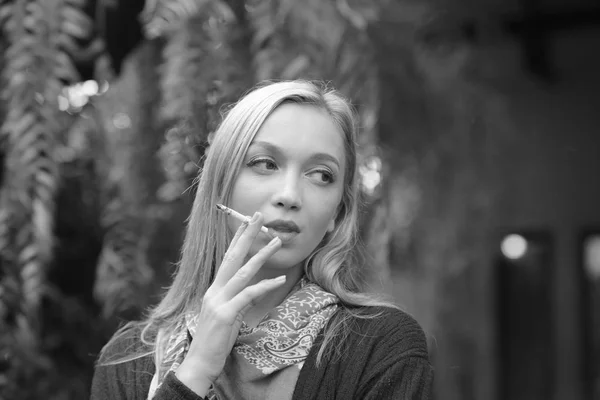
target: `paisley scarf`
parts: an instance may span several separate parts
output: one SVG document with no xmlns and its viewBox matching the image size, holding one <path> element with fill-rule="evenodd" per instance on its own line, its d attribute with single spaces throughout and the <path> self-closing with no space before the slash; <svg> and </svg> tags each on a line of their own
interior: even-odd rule
<svg viewBox="0 0 600 400">
<path fill-rule="evenodd" d="M 337 308 L 338 298 L 303 277 L 281 304 L 270 311 L 255 328 L 250 328 L 243 322 L 236 342 L 221 374 L 213 384 L 207 397 L 211 400 L 253 399 L 280 400 L 291 399 L 298 375 L 316 337 Z M 164 360 L 153 377 L 148 396 L 150 400 L 168 373 L 177 369 L 186 355 L 197 328 L 195 316 L 186 316 L 178 325 L 168 341 Z"/>
</svg>

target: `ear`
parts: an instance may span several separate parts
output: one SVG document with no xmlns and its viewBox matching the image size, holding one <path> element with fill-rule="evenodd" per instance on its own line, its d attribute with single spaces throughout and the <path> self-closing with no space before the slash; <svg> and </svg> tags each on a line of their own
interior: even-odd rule
<svg viewBox="0 0 600 400">
<path fill-rule="evenodd" d="M 327 229 L 327 233 L 331 233 L 335 228 L 335 220 L 332 218 L 330 221 L 330 222 Z"/>
</svg>

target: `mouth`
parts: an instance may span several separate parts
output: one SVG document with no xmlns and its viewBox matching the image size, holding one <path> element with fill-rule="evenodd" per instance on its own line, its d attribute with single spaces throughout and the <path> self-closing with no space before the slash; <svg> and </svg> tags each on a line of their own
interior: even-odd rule
<svg viewBox="0 0 600 400">
<path fill-rule="evenodd" d="M 288 242 L 295 238 L 300 232 L 300 228 L 293 221 L 287 220 L 275 220 L 268 223 L 264 224 L 268 229 L 284 243 Z"/>
</svg>

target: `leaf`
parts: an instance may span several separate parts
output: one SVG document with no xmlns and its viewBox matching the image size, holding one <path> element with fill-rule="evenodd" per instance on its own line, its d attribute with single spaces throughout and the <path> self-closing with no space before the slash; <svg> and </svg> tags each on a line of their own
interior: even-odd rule
<svg viewBox="0 0 600 400">
<path fill-rule="evenodd" d="M 53 217 L 54 207 L 52 195 L 55 191 L 56 183 L 56 177 L 43 171 L 39 171 L 36 175 L 37 190 L 36 191 L 37 197 L 33 202 L 33 208 L 32 226 L 34 233 L 35 241 L 40 260 L 44 263 L 49 262 L 53 240 Z"/>
<path fill-rule="evenodd" d="M 179 26 L 186 20 L 195 15 L 198 15 L 203 7 L 210 3 L 210 0 L 157 0 L 155 1 L 147 1 L 141 14 L 141 18 L 144 24 L 144 32 L 147 38 L 151 39 L 162 35 L 167 31 Z"/>
<path fill-rule="evenodd" d="M 19 54 L 26 53 L 31 53 L 31 46 L 35 45 L 37 42 L 33 35 L 25 35 L 19 40 L 15 43 L 12 43 L 8 48 L 5 54 L 5 58 L 8 60 L 12 60 L 15 56 L 16 58 Z"/>
<path fill-rule="evenodd" d="M 84 24 L 80 24 L 76 21 L 66 18 L 62 22 L 61 28 L 63 32 L 79 39 L 87 39 L 91 35 L 93 27 L 90 23 Z"/>
<path fill-rule="evenodd" d="M 67 54 L 72 55 L 77 54 L 81 49 L 81 48 L 75 37 L 68 34 L 64 32 L 62 32 L 57 35 L 57 44 L 63 49 L 64 49 Z"/>
<path fill-rule="evenodd" d="M 10 3 L 3 3 L 5 4 L 0 4 L 0 27 L 4 27 L 7 22 L 9 21 L 12 16 L 12 8 Z"/>
<path fill-rule="evenodd" d="M 22 135 L 26 132 L 30 130 L 37 121 L 36 115 L 31 112 L 22 115 L 13 123 L 6 124 L 3 128 L 13 133 L 11 134 L 18 137 Z"/>
<path fill-rule="evenodd" d="M 81 7 L 75 7 L 64 5 L 61 9 L 61 15 L 64 20 L 78 26 L 80 31 L 83 32 L 91 33 L 94 27 L 93 21 L 91 19 L 82 9 Z"/>
<path fill-rule="evenodd" d="M 376 19 L 378 12 L 377 3 L 372 1 L 368 3 L 362 0 L 360 0 L 360 5 L 356 8 L 349 4 L 347 0 L 337 0 L 335 2 L 337 9 L 356 29 L 365 30 L 369 22 Z"/>
<path fill-rule="evenodd" d="M 146 241 L 142 232 L 143 226 L 140 219 L 124 207 L 121 202 L 117 201 L 109 205 L 104 221 L 113 221 L 107 230 L 102 251 L 98 263 L 96 274 L 96 282 L 94 288 L 94 296 L 103 306 L 103 314 L 107 317 L 130 308 L 141 308 L 146 301 L 140 296 L 140 290 L 148 284 L 153 275 L 153 271 L 149 267 L 144 258 Z"/>
<path fill-rule="evenodd" d="M 43 289 L 44 275 L 42 266 L 36 255 L 35 250 L 32 246 L 26 250 L 31 250 L 30 258 L 26 259 L 24 257 L 20 257 L 21 268 L 22 290 L 25 308 L 29 314 L 34 313 L 39 305 Z M 29 319 L 38 319 L 33 314 Z"/>
<path fill-rule="evenodd" d="M 9 69 L 9 73 L 13 71 L 16 72 L 24 69 L 33 64 L 35 60 L 35 56 L 30 52 L 20 52 L 8 62 L 6 67 Z"/>
<path fill-rule="evenodd" d="M 86 6 L 88 0 L 65 0 L 65 3 L 81 9 L 82 8 Z M 103 0 L 98 0 L 101 1 Z"/>
<path fill-rule="evenodd" d="M 302 72 L 306 70 L 310 63 L 309 57 L 304 54 L 300 54 L 289 63 L 281 73 L 282 79 L 293 79 L 301 76 Z"/>
<path fill-rule="evenodd" d="M 79 74 L 69 56 L 63 51 L 57 50 L 54 55 L 54 59 L 55 63 L 53 71 L 56 77 L 64 80 L 68 82 L 75 82 L 79 80 Z"/>
<path fill-rule="evenodd" d="M 22 23 L 23 27 L 31 32 L 38 34 L 44 33 L 43 28 L 44 30 L 44 24 L 41 24 L 39 19 L 34 16 L 30 14 L 27 14 L 22 21 Z"/>
</svg>

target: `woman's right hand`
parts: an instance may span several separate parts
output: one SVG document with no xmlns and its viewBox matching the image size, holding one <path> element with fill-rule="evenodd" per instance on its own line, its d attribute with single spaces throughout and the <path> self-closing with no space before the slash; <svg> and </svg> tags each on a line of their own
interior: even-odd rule
<svg viewBox="0 0 600 400">
<path fill-rule="evenodd" d="M 261 281 L 255 284 L 247 286 L 260 268 L 281 246 L 281 239 L 275 238 L 245 263 L 243 264 L 252 243 L 259 232 L 263 221 L 262 215 L 257 211 L 249 222 L 241 225 L 233 239 L 218 270 L 213 283 L 207 290 L 204 296 L 200 313 L 197 319 L 197 328 L 194 339 L 184 360 L 177 370 L 176 375 L 179 380 L 200 396 L 206 395 L 212 383 L 220 374 L 236 340 L 246 311 L 252 307 L 258 299 L 270 291 L 280 287 L 285 281 L 285 276 Z"/>
</svg>

